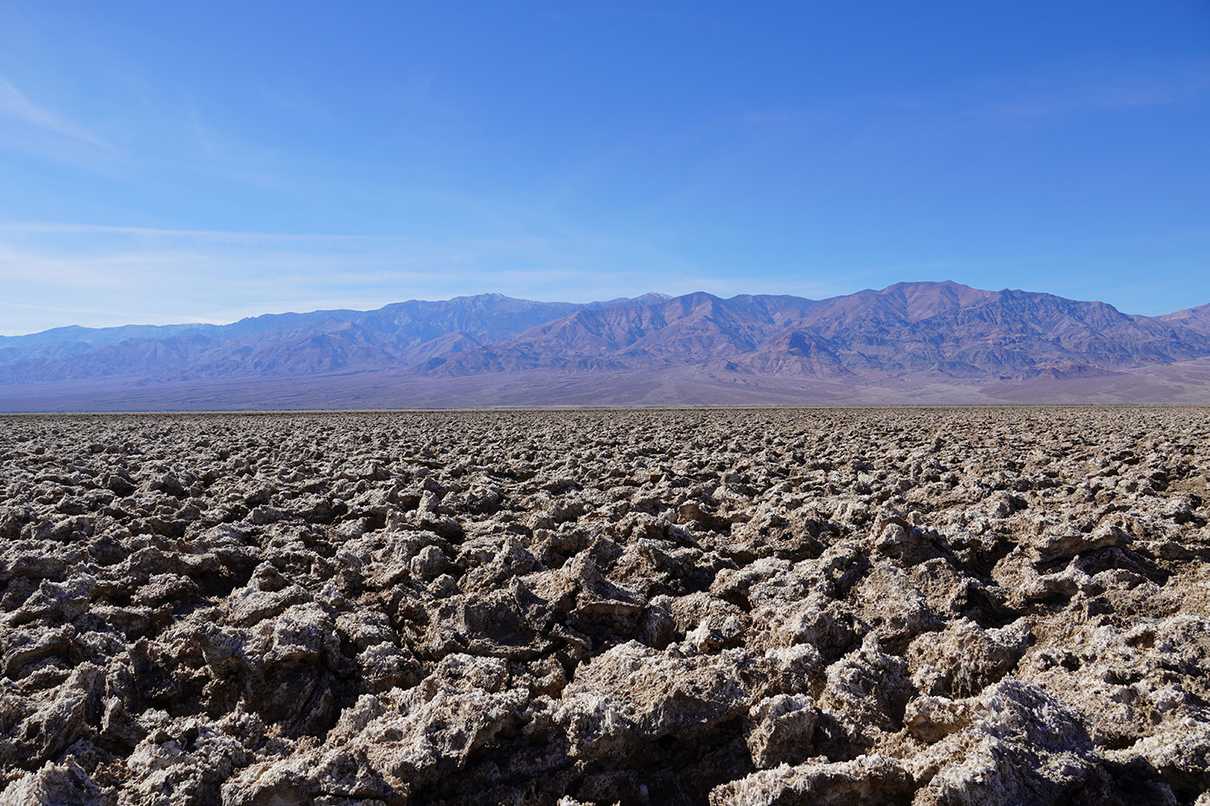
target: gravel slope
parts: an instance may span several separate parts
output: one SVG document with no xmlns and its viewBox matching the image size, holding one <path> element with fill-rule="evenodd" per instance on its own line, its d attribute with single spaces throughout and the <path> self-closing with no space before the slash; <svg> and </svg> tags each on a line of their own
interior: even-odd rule
<svg viewBox="0 0 1210 806">
<path fill-rule="evenodd" d="M 1210 769 L 1210 409 L 889 409 L 26 417 L 0 420 L 0 803 L 196 804 L 645 803 L 778 804 L 1208 804 Z"/>
</svg>

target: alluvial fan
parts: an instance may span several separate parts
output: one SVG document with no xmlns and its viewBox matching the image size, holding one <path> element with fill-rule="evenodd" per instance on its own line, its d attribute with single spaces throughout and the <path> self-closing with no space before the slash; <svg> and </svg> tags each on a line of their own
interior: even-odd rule
<svg viewBox="0 0 1210 806">
<path fill-rule="evenodd" d="M 882 410 L 624 411 L 6 418 L 0 429 L 0 804 L 681 804 L 1208 804 L 1210 765 L 1210 409 Z"/>
</svg>

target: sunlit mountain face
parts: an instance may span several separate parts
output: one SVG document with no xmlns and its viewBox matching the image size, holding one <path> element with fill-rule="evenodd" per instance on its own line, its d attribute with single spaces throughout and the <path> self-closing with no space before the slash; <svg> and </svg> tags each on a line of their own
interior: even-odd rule
<svg viewBox="0 0 1210 806">
<path fill-rule="evenodd" d="M 8 385 L 124 378 L 146 383 L 259 378 L 298 378 L 342 372 L 387 372 L 432 378 L 547 370 L 593 373 L 693 367 L 756 376 L 809 377 L 866 381 L 927 373 L 953 379 L 1020 379 L 1088 375 L 1210 356 L 1210 306 L 1157 317 L 1132 316 L 1104 303 L 1075 301 L 1043 293 L 981 290 L 946 282 L 908 283 L 821 300 L 772 295 L 741 295 L 726 299 L 702 292 L 673 297 L 653 294 L 589 304 L 537 302 L 489 294 L 434 302 L 412 300 L 371 311 L 336 310 L 261 316 L 226 325 L 133 326 L 103 329 L 63 328 L 27 336 L 0 339 L 0 384 Z"/>
</svg>

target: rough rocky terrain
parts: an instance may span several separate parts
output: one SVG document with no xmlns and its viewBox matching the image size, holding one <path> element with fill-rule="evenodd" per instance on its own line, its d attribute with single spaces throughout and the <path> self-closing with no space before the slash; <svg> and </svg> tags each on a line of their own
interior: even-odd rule
<svg viewBox="0 0 1210 806">
<path fill-rule="evenodd" d="M 1208 804 L 1210 795 L 1210 409 L 918 409 L 71 417 L 0 419 L 0 804 L 671 804 Z"/>
</svg>

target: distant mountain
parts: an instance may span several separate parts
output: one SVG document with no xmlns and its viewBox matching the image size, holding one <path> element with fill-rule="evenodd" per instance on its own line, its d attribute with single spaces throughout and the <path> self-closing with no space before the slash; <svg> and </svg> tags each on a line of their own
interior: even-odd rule
<svg viewBox="0 0 1210 806">
<path fill-rule="evenodd" d="M 1179 326 L 1187 328 L 1206 335 L 1210 335 L 1210 303 L 1159 317 L 1163 321 Z"/>
<path fill-rule="evenodd" d="M 1026 378 L 1044 374 L 1084 374 L 1154 363 L 1168 363 L 1210 355 L 1210 333 L 1180 321 L 1125 315 L 1106 303 L 1073 301 L 1047 294 L 1018 291 L 989 292 L 949 283 L 900 283 L 879 291 L 866 291 L 820 301 L 784 296 L 744 295 L 723 299 L 703 292 L 667 299 L 622 302 L 606 308 L 584 308 L 500 342 L 431 358 L 423 370 L 456 374 L 536 369 L 617 370 L 697 365 L 761 374 L 862 377 L 930 373 L 961 378 Z"/>
<path fill-rule="evenodd" d="M 997 383 L 1032 379 L 1090 377 L 1210 357 L 1210 304 L 1158 317 L 1126 315 L 1110 305 L 1017 290 L 985 291 L 950 282 L 919 282 L 819 300 L 777 295 L 742 295 L 724 298 L 701 292 L 672 297 L 656 294 L 585 304 L 528 301 L 490 294 L 435 301 L 404 301 L 372 311 L 335 310 L 260 316 L 225 325 L 132 326 L 97 329 L 66 327 L 26 336 L 0 338 L 0 396 L 16 387 L 121 381 L 140 385 L 225 383 L 270 379 L 304 379 L 352 373 L 419 379 L 519 376 L 524 373 L 643 373 L 691 370 L 760 387 L 763 379 L 818 379 L 853 385 L 888 383 Z M 534 387 L 534 402 L 542 402 L 542 390 Z"/>
<path fill-rule="evenodd" d="M 531 327 L 577 310 L 579 305 L 517 300 L 493 293 L 444 301 L 407 301 L 368 312 L 341 310 L 265 315 L 222 326 L 208 325 L 141 326 L 97 329 L 70 327 L 27 336 L 0 338 L 0 384 L 124 377 L 158 380 L 194 380 L 203 378 L 304 376 L 319 373 L 388 368 L 411 368 L 423 364 L 432 353 L 455 354 L 461 349 L 507 339 Z"/>
</svg>

